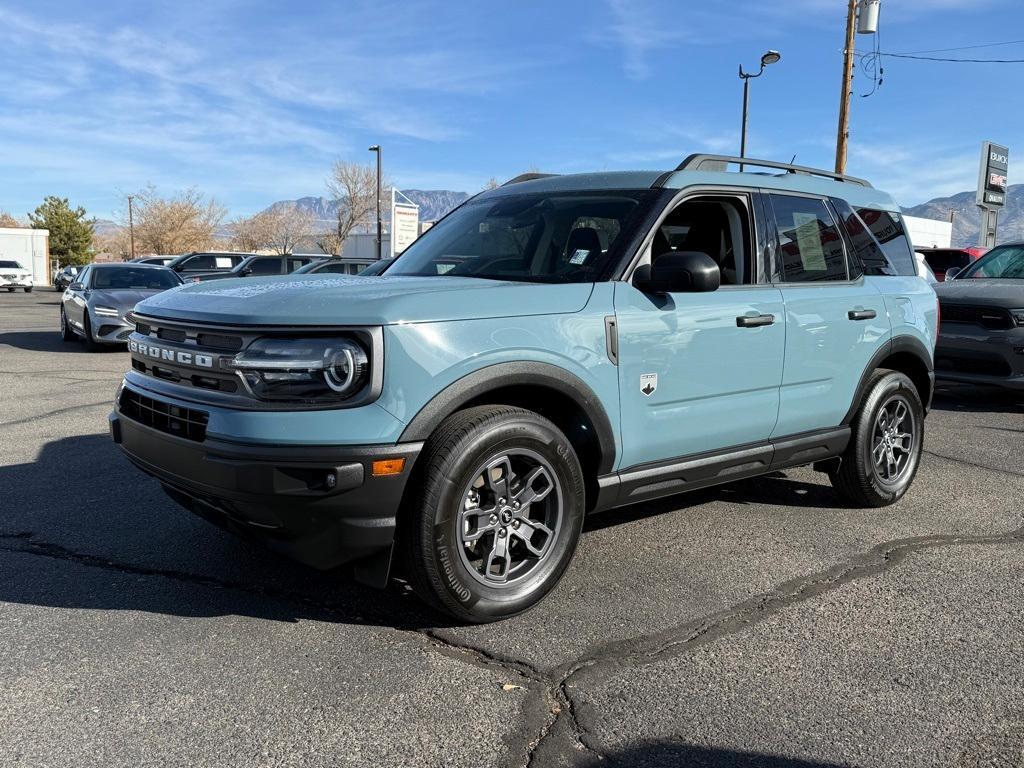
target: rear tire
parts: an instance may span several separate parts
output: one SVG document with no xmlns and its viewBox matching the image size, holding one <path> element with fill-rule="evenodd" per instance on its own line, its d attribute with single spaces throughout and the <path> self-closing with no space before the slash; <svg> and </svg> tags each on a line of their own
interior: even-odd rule
<svg viewBox="0 0 1024 768">
<path fill-rule="evenodd" d="M 584 516 L 584 485 L 581 467 L 570 442 L 554 424 L 533 412 L 509 406 L 479 406 L 456 413 L 441 423 L 423 451 L 413 482 L 419 482 L 418 492 L 410 495 L 411 502 L 399 533 L 409 580 L 416 593 L 429 604 L 461 620 L 481 624 L 518 614 L 539 603 L 559 581 L 575 552 Z"/>
<path fill-rule="evenodd" d="M 31 288 L 33 287 L 25 287 L 24 290 L 25 293 L 31 293 L 33 289 Z"/>
<path fill-rule="evenodd" d="M 835 490 L 846 500 L 857 507 L 881 507 L 895 503 L 905 494 L 916 474 L 923 446 L 924 409 L 916 387 L 905 374 L 879 368 L 870 377 L 862 404 L 853 421 L 851 439 L 837 470 L 829 475 Z"/>
<path fill-rule="evenodd" d="M 13 287 L 9 287 L 8 286 L 7 291 L 12 293 L 15 292 L 16 289 Z"/>
</svg>

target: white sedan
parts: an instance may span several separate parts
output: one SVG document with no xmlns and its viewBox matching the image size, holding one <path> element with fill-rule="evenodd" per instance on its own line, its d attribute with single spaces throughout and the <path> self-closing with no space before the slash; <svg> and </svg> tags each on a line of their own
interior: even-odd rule
<svg viewBox="0 0 1024 768">
<path fill-rule="evenodd" d="M 0 288 L 5 288 L 10 292 L 14 292 L 17 288 L 21 288 L 27 293 L 32 291 L 33 285 L 32 273 L 16 261 L 10 260 L 0 260 Z"/>
</svg>

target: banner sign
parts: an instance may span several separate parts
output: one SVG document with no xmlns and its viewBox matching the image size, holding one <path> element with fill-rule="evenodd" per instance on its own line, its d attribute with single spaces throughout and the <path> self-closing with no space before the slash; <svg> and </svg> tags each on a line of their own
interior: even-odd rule
<svg viewBox="0 0 1024 768">
<path fill-rule="evenodd" d="M 419 206 L 411 203 L 398 202 L 397 195 L 402 193 L 392 190 L 392 208 L 390 250 L 390 257 L 393 258 L 401 254 L 419 235 Z"/>
</svg>

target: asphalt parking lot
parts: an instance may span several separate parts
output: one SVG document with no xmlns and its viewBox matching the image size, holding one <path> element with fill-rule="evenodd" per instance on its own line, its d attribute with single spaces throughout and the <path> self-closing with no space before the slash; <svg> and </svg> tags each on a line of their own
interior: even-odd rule
<svg viewBox="0 0 1024 768">
<path fill-rule="evenodd" d="M 901 503 L 882 510 L 843 509 L 824 477 L 805 469 L 592 517 L 566 579 L 544 603 L 524 616 L 489 626 L 457 627 L 425 609 L 398 584 L 383 593 L 362 587 L 342 575 L 310 572 L 227 535 L 177 507 L 120 456 L 106 434 L 106 416 L 128 354 L 119 350 L 91 354 L 59 340 L 57 292 L 0 294 L 0 765 L 717 766 L 1024 766 L 1024 460 L 1024 403 L 994 391 L 942 390 L 927 422 L 926 453 L 914 487 Z"/>
</svg>

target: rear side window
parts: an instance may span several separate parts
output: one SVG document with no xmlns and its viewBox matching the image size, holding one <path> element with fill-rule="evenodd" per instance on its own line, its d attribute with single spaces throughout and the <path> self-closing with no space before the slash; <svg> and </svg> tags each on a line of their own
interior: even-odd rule
<svg viewBox="0 0 1024 768">
<path fill-rule="evenodd" d="M 819 199 L 770 194 L 779 243 L 779 252 L 784 282 L 815 282 L 835 280 L 845 281 L 848 277 L 842 238 L 835 223 L 824 202 Z"/>
<path fill-rule="evenodd" d="M 281 259 L 269 258 L 271 259 L 256 259 L 250 263 L 249 268 L 252 275 L 272 275 L 281 273 Z"/>
<path fill-rule="evenodd" d="M 960 268 L 968 266 L 970 262 L 970 258 L 968 254 L 962 251 L 956 250 L 932 250 L 924 253 L 925 259 L 934 272 L 945 272 L 953 267 Z"/>
<path fill-rule="evenodd" d="M 889 262 L 880 246 L 860 218 L 846 202 L 840 199 L 832 198 L 833 204 L 853 247 L 854 262 L 851 266 L 851 272 L 858 277 L 862 274 L 875 275 L 897 275 L 896 270 Z"/>
<path fill-rule="evenodd" d="M 913 276 L 917 274 L 916 265 L 910 242 L 903 225 L 902 218 L 898 213 L 868 208 L 857 208 L 857 213 L 879 244 L 887 260 L 894 271 L 887 274 L 906 275 Z"/>
</svg>

